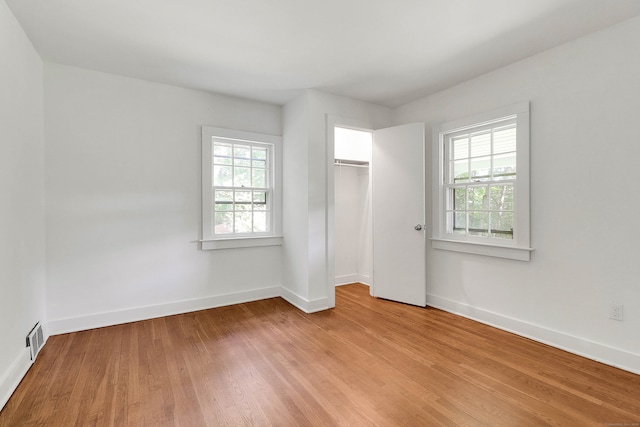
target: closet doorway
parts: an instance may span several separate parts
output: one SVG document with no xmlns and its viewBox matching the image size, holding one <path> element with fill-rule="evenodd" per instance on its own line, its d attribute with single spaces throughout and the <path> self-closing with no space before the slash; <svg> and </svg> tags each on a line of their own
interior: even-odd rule
<svg viewBox="0 0 640 427">
<path fill-rule="evenodd" d="M 334 130 L 334 280 L 335 286 L 354 283 L 360 283 L 370 286 L 372 278 L 372 222 L 371 199 L 371 181 L 370 168 L 372 152 L 372 143 L 373 135 L 372 131 L 336 126 Z"/>
<path fill-rule="evenodd" d="M 426 303 L 426 249 L 425 172 L 426 156 L 424 132 L 424 123 L 413 123 L 375 130 L 366 123 L 328 115 L 328 144 L 327 197 L 325 248 L 329 307 L 335 307 L 335 285 L 359 282 L 368 285 L 372 296 L 424 307 Z"/>
</svg>

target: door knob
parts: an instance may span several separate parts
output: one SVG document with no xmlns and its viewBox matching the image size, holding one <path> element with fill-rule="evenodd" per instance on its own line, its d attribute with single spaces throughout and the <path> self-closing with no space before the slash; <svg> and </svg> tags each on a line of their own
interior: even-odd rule
<svg viewBox="0 0 640 427">
<path fill-rule="evenodd" d="M 422 230 L 422 225 L 420 224 L 416 224 L 418 225 L 415 225 L 414 229 L 418 231 Z"/>
</svg>

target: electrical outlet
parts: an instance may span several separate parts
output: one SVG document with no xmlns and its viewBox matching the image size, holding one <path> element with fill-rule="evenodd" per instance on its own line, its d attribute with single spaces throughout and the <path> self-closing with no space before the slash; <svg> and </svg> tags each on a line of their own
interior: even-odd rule
<svg viewBox="0 0 640 427">
<path fill-rule="evenodd" d="M 615 320 L 622 321 L 623 319 L 623 306 L 622 304 L 614 303 L 610 303 L 609 306 L 609 318 Z"/>
</svg>

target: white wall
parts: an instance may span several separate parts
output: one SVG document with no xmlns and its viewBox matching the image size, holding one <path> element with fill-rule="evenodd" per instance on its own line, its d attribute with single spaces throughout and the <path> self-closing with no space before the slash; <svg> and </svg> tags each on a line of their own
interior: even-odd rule
<svg viewBox="0 0 640 427">
<path fill-rule="evenodd" d="M 358 245 L 357 249 L 358 259 L 358 264 L 357 268 L 358 274 L 358 281 L 364 284 L 371 285 L 372 281 L 372 261 L 373 257 L 372 226 L 372 213 L 371 198 L 370 175 L 369 177 L 370 168 L 360 168 L 358 171 L 357 209 L 358 213 Z"/>
<path fill-rule="evenodd" d="M 358 206 L 359 202 L 359 191 L 358 168 L 346 166 L 334 166 L 335 187 L 335 227 L 334 250 L 335 266 L 334 275 L 336 284 L 344 284 L 358 281 L 358 250 L 360 223 Z"/>
<path fill-rule="evenodd" d="M 308 95 L 304 93 L 283 107 L 283 234 L 284 238 L 283 253 L 283 286 L 286 293 L 285 298 L 292 303 L 302 308 L 308 300 L 308 252 L 309 238 L 307 230 L 308 218 L 308 181 L 307 177 L 308 161 Z"/>
<path fill-rule="evenodd" d="M 428 251 L 428 300 L 430 304 L 459 312 L 640 373 L 640 265 L 638 255 L 640 201 L 635 197 L 640 146 L 635 125 L 640 107 L 640 17 L 574 41 L 395 110 L 395 123 L 426 121 L 429 145 L 434 124 L 488 111 L 501 106 L 525 100 L 531 102 L 531 213 L 533 254 L 531 262 L 521 262 L 435 250 Z M 607 318 L 609 301 L 624 303 L 625 319 L 622 323 Z M 427 172 L 430 189 L 431 173 Z"/>
<path fill-rule="evenodd" d="M 80 329 L 278 294 L 281 283 L 281 247 L 199 251 L 197 242 L 200 232 L 200 125 L 207 125 L 277 135 L 281 135 L 281 107 L 273 105 L 212 94 L 48 63 L 45 67 L 46 186 L 47 314 L 53 332 Z"/>
<path fill-rule="evenodd" d="M 42 61 L 3 0 L 0 3 L 0 195 L 0 302 L 0 410 L 30 365 L 25 342 L 26 335 L 37 322 L 45 320 L 44 283 L 45 264 L 44 217 L 44 174 Z"/>
<path fill-rule="evenodd" d="M 368 123 L 374 128 L 381 128 L 389 125 L 391 118 L 391 109 L 314 90 L 308 90 L 284 107 L 284 153 L 285 181 L 283 217 L 285 241 L 284 246 L 284 288 L 291 291 L 287 298 L 306 311 L 314 311 L 333 306 L 333 275 L 329 276 L 328 220 L 329 210 L 329 180 L 328 171 L 333 170 L 328 155 L 327 121 L 329 116 L 338 116 Z M 287 223 L 295 217 L 295 224 Z M 293 192 L 294 187 L 299 193 Z"/>
<path fill-rule="evenodd" d="M 334 272 L 336 285 L 358 282 L 370 285 L 371 279 L 372 235 L 371 213 L 369 183 L 369 167 L 334 166 L 335 186 L 335 200 L 334 253 L 335 265 Z"/>
</svg>

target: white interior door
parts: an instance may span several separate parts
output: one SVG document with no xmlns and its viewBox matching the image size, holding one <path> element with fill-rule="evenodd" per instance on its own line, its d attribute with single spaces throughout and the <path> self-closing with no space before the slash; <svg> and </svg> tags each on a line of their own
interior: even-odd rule
<svg viewBox="0 0 640 427">
<path fill-rule="evenodd" d="M 373 225 L 373 296 L 424 307 L 426 303 L 426 261 L 425 257 L 426 245 L 425 228 L 424 123 L 413 123 L 374 131 L 372 157 L 372 203 Z"/>
</svg>

